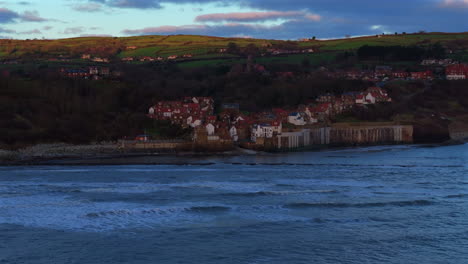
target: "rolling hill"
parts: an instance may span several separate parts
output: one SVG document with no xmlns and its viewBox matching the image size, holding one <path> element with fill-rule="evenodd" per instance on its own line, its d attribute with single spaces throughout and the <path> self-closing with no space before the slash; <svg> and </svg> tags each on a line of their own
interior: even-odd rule
<svg viewBox="0 0 468 264">
<path fill-rule="evenodd" d="M 78 59 L 83 54 L 91 54 L 92 56 L 107 57 L 117 60 L 126 57 L 133 57 L 138 58 L 146 56 L 153 57 L 167 57 L 173 55 L 181 56 L 188 53 L 193 56 L 191 60 L 223 59 L 237 56 L 231 54 L 221 53 L 219 49 L 226 49 L 229 43 L 234 43 L 241 48 L 253 44 L 261 50 L 265 50 L 269 48 L 304 49 L 314 49 L 315 53 L 332 53 L 355 50 L 364 45 L 379 46 L 409 46 L 413 45 L 425 46 L 437 43 L 441 44 L 459 59 L 467 61 L 468 39 L 468 33 L 429 33 L 385 35 L 328 40 L 314 40 L 292 41 L 240 38 L 226 38 L 205 36 L 183 35 L 158 36 L 116 37 L 90 37 L 50 40 L 0 40 L 0 59 L 38 59 L 65 58 Z M 292 60 L 302 60 L 303 56 L 298 56 L 294 59 L 294 54 Z"/>
</svg>

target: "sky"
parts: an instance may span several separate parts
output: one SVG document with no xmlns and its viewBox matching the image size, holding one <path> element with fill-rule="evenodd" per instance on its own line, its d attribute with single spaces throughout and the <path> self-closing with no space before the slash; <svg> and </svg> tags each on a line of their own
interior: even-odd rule
<svg viewBox="0 0 468 264">
<path fill-rule="evenodd" d="M 87 36 L 123 36 L 189 34 L 215 36 L 278 39 L 297 39 L 315 36 L 320 39 L 337 38 L 400 32 L 416 32 L 422 30 L 429 32 L 468 32 L 468 0 L 30 0 L 20 1 L 0 0 L 0 38 L 28 39 L 41 38 L 51 39 Z"/>
</svg>

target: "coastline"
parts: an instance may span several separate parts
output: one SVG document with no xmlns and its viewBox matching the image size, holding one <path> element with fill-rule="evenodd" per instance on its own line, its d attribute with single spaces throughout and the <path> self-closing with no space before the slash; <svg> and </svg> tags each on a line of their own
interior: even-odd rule
<svg viewBox="0 0 468 264">
<path fill-rule="evenodd" d="M 184 151 L 171 152 L 154 150 L 123 150 L 119 149 L 117 144 L 68 145 L 70 144 L 41 144 L 23 149 L 13 151 L 0 149 L 0 166 L 29 166 L 52 165 L 167 165 L 206 165 L 206 162 L 198 161 L 211 157 L 223 157 L 249 155 L 256 155 L 260 153 L 268 154 L 267 153 L 238 148 L 229 151 L 219 152 L 206 152 Z"/>
<path fill-rule="evenodd" d="M 316 152 L 330 150 L 343 150 L 374 146 L 408 146 L 408 144 L 396 144 L 341 146 L 317 146 L 313 148 L 305 148 L 288 151 L 272 152 L 267 152 L 257 151 L 239 148 L 229 151 L 219 152 L 196 152 L 192 151 L 174 152 L 142 151 L 123 151 L 113 144 L 74 145 L 63 144 L 40 144 L 28 148 L 15 151 L 4 150 L 0 149 L 0 166 L 77 166 L 120 165 L 197 165 L 201 166 L 214 164 L 209 158 L 233 157 L 238 156 L 255 156 L 276 155 L 299 152 Z M 436 147 L 466 144 L 466 141 L 459 141 L 451 140 L 443 143 L 421 144 L 412 144 L 409 146 L 424 147 Z"/>
</svg>

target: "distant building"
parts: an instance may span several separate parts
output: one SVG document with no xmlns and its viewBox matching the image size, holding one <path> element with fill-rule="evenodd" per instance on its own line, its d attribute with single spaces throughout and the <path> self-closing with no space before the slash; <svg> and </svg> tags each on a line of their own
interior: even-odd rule
<svg viewBox="0 0 468 264">
<path fill-rule="evenodd" d="M 446 78 L 449 80 L 463 80 L 468 79 L 468 65 L 466 64 L 454 64 L 456 65 L 451 65 L 446 67 Z"/>
</svg>

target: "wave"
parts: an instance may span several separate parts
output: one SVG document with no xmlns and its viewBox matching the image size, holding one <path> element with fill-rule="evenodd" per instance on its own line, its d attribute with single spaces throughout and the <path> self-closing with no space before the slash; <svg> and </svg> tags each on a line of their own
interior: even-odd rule
<svg viewBox="0 0 468 264">
<path fill-rule="evenodd" d="M 284 207 L 293 209 L 308 208 L 359 208 L 378 207 L 395 206 L 399 207 L 412 206 L 426 206 L 433 205 L 434 202 L 427 200 L 413 200 L 409 201 L 396 201 L 386 202 L 364 203 L 290 203 L 285 205 Z"/>
<path fill-rule="evenodd" d="M 379 167 L 387 167 L 408 168 L 464 168 L 464 165 L 435 165 L 413 164 L 364 164 L 342 163 L 286 163 L 282 162 L 272 163 L 242 163 L 237 162 L 233 163 L 223 163 L 231 165 L 254 166 L 296 166 L 319 167 L 372 167 L 370 168 Z"/>
<path fill-rule="evenodd" d="M 454 195 L 449 195 L 444 198 L 450 198 L 448 199 L 455 198 L 463 198 L 468 197 L 468 194 L 458 194 Z"/>
<path fill-rule="evenodd" d="M 247 197 L 264 196 L 272 196 L 291 195 L 298 194 L 319 193 L 336 193 L 339 191 L 335 190 L 303 190 L 301 191 L 268 191 L 248 192 L 228 193 L 224 193 L 220 195 L 225 196 L 243 196 Z"/>
<path fill-rule="evenodd" d="M 136 210 L 120 209 L 107 211 L 87 213 L 85 216 L 91 218 L 105 217 L 114 216 L 121 216 L 142 215 L 151 214 L 164 215 L 174 213 L 192 212 L 203 213 L 210 213 L 223 212 L 231 210 L 231 207 L 221 206 L 195 206 L 191 207 L 180 207 L 162 208 L 140 209 Z"/>
<path fill-rule="evenodd" d="M 190 207 L 188 210 L 190 211 L 203 213 L 208 212 L 223 212 L 231 210 L 231 208 L 230 207 L 222 206 L 196 206 L 194 207 Z"/>
</svg>

